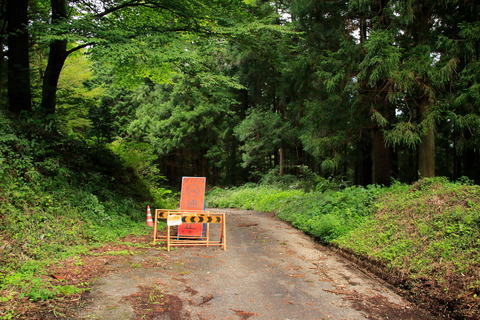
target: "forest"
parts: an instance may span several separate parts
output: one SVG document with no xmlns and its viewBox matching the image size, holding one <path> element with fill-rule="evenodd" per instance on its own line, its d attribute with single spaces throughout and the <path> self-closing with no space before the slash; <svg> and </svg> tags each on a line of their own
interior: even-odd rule
<svg viewBox="0 0 480 320">
<path fill-rule="evenodd" d="M 69 318 L 70 309 L 91 286 L 90 279 L 78 282 L 53 280 L 48 269 L 66 265 L 66 259 L 76 259 L 79 265 L 96 254 L 95 248 L 133 236 L 147 236 L 151 230 L 145 229 L 145 208 L 174 208 L 178 203 L 178 191 L 182 175 L 207 177 L 207 205 L 269 211 L 319 241 L 374 265 L 395 278 L 387 280 L 408 294 L 415 303 L 424 303 L 431 312 L 452 315 L 450 319 L 478 319 L 480 314 L 480 239 L 480 61 L 480 2 L 475 0 L 202 0 L 2 0 L 0 12 L 0 319 Z"/>
<path fill-rule="evenodd" d="M 443 176 L 453 179 L 464 177 L 480 183 L 479 148 L 480 102 L 480 4 L 473 0 L 416 1 L 370 0 L 328 1 L 304 0 L 204 0 L 103 0 L 99 1 L 37 0 L 6 0 L 2 2 L 0 80 L 1 106 L 7 116 L 39 131 L 112 148 L 127 154 L 144 154 L 151 158 L 152 172 L 175 184 L 181 176 L 205 176 L 213 185 L 236 185 L 249 181 L 257 181 L 266 174 L 303 176 L 312 173 L 365 186 L 370 184 L 389 185 L 394 181 L 410 183 L 424 177 Z"/>
</svg>

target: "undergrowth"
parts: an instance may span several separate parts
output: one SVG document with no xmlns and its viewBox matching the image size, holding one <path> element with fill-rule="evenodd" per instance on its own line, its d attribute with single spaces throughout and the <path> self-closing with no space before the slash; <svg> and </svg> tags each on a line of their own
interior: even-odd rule
<svg viewBox="0 0 480 320">
<path fill-rule="evenodd" d="M 217 188 L 209 192 L 207 199 L 209 206 L 239 208 L 263 211 L 276 212 L 279 217 L 324 243 L 328 243 L 356 228 L 371 212 L 371 204 L 383 189 L 373 186 L 368 188 L 356 187 L 346 187 L 341 190 L 334 189 L 323 192 L 306 192 L 302 190 L 290 189 L 280 189 L 274 186 L 262 185 L 246 185 L 238 188 L 224 189 Z"/>
<path fill-rule="evenodd" d="M 423 300 L 427 299 L 440 312 L 464 319 L 480 319 L 480 187 L 450 182 L 443 178 L 423 179 L 412 185 L 396 185 L 389 188 L 388 192 L 379 197 L 376 203 L 376 212 L 363 224 L 352 232 L 333 241 L 340 247 L 384 265 L 386 270 L 392 274 L 396 274 L 396 281 L 412 295 L 414 299 Z"/>
<path fill-rule="evenodd" d="M 168 191 L 144 182 L 136 175 L 134 170 L 129 170 L 122 159 L 99 143 L 74 140 L 51 133 L 34 131 L 27 126 L 14 126 L 0 113 L 0 289 L 1 303 L 6 303 L 15 297 L 25 296 L 33 300 L 42 300 L 78 292 L 74 287 L 52 285 L 42 279 L 49 266 L 66 257 L 85 253 L 93 246 L 131 234 L 141 234 L 149 231 L 145 226 L 145 209 L 147 205 L 154 207 L 172 207 L 174 202 Z M 4 314 L 0 310 L 0 319 L 9 319 L 16 315 Z"/>
<path fill-rule="evenodd" d="M 455 183 L 443 178 L 422 179 L 413 185 L 394 184 L 390 187 L 346 187 L 339 189 L 337 184 L 328 189 L 324 180 L 320 191 L 307 192 L 262 185 L 248 185 L 237 188 L 212 190 L 207 197 L 209 206 L 233 207 L 263 211 L 275 211 L 278 217 L 288 222 L 326 244 L 334 246 L 382 270 L 391 282 L 405 290 L 414 300 L 429 304 L 436 313 L 447 314 L 456 319 L 480 319 L 480 187 L 467 181 Z"/>
</svg>

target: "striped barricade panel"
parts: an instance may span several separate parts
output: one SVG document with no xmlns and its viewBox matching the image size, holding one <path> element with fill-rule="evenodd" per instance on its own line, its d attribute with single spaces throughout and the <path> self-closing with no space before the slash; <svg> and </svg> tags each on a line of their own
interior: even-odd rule
<svg viewBox="0 0 480 320">
<path fill-rule="evenodd" d="M 170 251 L 170 246 L 202 246 L 219 245 L 226 251 L 226 228 L 225 213 L 213 213 L 208 211 L 196 210 L 183 210 L 157 209 L 155 211 L 155 229 L 159 219 L 167 219 L 167 236 L 155 236 L 156 230 L 154 232 L 154 244 L 157 241 L 165 241 L 167 245 L 167 250 Z M 178 227 L 183 226 L 184 229 L 188 228 L 190 224 L 205 224 L 207 227 L 206 236 L 200 239 L 195 236 L 190 237 L 186 235 L 179 236 L 172 233 L 172 227 Z M 219 236 L 219 240 L 212 240 L 210 236 L 210 224 L 220 224 Z"/>
</svg>

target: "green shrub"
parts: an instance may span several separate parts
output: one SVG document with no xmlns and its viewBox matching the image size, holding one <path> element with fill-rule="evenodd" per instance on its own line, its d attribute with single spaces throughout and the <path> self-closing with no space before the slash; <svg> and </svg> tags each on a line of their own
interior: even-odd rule
<svg viewBox="0 0 480 320">
<path fill-rule="evenodd" d="M 339 191 L 329 191 L 321 193 L 313 192 L 306 194 L 302 197 L 292 201 L 278 212 L 278 216 L 282 219 L 291 223 L 296 227 L 315 237 L 325 243 L 329 243 L 340 236 L 345 234 L 359 226 L 371 213 L 371 205 L 380 192 L 380 188 L 371 186 L 370 188 L 352 187 L 346 188 Z"/>
<path fill-rule="evenodd" d="M 241 187 L 229 189 L 216 189 L 210 192 L 207 197 L 209 206 L 226 207 L 233 207 L 263 211 L 274 211 L 282 219 L 289 222 L 295 227 L 312 235 L 323 242 L 328 243 L 355 228 L 371 213 L 371 205 L 375 199 L 381 192 L 381 188 L 372 186 L 367 188 L 357 187 L 349 187 L 338 191 L 332 190 L 325 192 L 312 192 L 306 193 L 301 190 L 285 190 L 274 186 L 258 185 L 246 185 Z"/>
</svg>

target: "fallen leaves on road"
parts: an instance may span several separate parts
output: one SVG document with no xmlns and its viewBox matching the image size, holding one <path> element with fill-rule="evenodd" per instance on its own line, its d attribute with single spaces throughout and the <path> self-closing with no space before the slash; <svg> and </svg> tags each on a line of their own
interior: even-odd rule
<svg viewBox="0 0 480 320">
<path fill-rule="evenodd" d="M 241 318 L 241 320 L 245 320 L 248 319 L 253 316 L 257 315 L 257 314 L 250 312 L 238 310 L 233 309 L 229 309 L 235 312 L 235 315 Z"/>
</svg>

